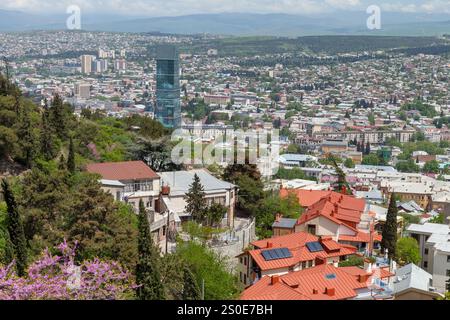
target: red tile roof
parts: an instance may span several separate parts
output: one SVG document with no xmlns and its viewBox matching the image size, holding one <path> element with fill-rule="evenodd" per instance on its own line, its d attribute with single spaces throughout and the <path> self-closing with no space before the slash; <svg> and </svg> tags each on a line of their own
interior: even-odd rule
<svg viewBox="0 0 450 320">
<path fill-rule="evenodd" d="M 281 281 L 277 283 L 272 285 L 272 277 L 263 277 L 257 284 L 252 286 L 245 290 L 241 296 L 241 300 L 311 300 L 307 298 L 307 297 L 296 291 Z"/>
<path fill-rule="evenodd" d="M 363 243 L 370 243 L 370 234 L 368 233 L 363 232 L 359 231 L 355 236 L 347 235 L 340 235 L 338 241 L 356 242 Z M 374 234 L 373 241 L 377 242 L 381 242 L 382 238 L 382 236 L 376 232 L 374 232 Z"/>
<path fill-rule="evenodd" d="M 338 268 L 331 265 L 324 264 L 312 268 L 290 273 L 280 277 L 273 283 L 272 277 L 266 276 L 252 286 L 245 290 L 241 297 L 242 300 L 290 300 L 294 299 L 299 300 L 343 300 L 353 298 L 357 296 L 356 290 L 366 288 L 370 285 L 372 277 L 381 273 L 381 278 L 387 278 L 393 275 L 384 269 L 378 270 L 370 274 L 362 269 L 355 267 Z"/>
<path fill-rule="evenodd" d="M 252 243 L 256 249 L 248 251 L 248 252 L 261 270 L 273 270 L 291 267 L 305 261 L 310 261 L 318 259 L 324 260 L 328 258 L 351 255 L 357 252 L 356 247 L 340 244 L 328 238 L 321 240 L 315 236 L 305 232 L 301 232 L 269 239 L 256 241 Z M 266 261 L 262 255 L 262 251 L 272 248 L 288 248 L 292 254 L 292 257 L 288 258 Z M 325 250 L 317 252 L 312 252 L 307 248 L 306 244 L 310 242 L 317 242 L 321 242 Z"/>
<path fill-rule="evenodd" d="M 319 216 L 323 216 L 332 221 L 338 224 L 344 224 L 354 230 L 357 231 L 353 226 L 359 224 L 366 205 L 365 200 L 361 199 L 357 199 L 351 196 L 345 195 L 331 191 L 317 191 L 294 189 L 280 189 L 280 197 L 286 197 L 291 193 L 295 193 L 299 201 L 300 205 L 307 208 L 306 212 L 299 218 L 297 224 L 301 225 Z"/>
<path fill-rule="evenodd" d="M 103 179 L 112 180 L 139 180 L 150 179 L 148 180 L 158 179 L 159 177 L 155 172 L 142 161 L 131 161 L 127 162 L 101 163 L 87 164 L 86 170 L 91 173 L 95 173 L 101 175 Z"/>
</svg>

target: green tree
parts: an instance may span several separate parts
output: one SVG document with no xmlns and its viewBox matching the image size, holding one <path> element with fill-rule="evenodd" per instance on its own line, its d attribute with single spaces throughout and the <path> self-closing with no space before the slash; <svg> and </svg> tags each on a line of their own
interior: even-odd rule
<svg viewBox="0 0 450 320">
<path fill-rule="evenodd" d="M 396 166 L 396 169 L 401 172 L 406 172 L 415 173 L 420 171 L 420 170 L 419 166 L 415 163 L 413 159 L 409 159 L 405 161 L 399 161 Z"/>
<path fill-rule="evenodd" d="M 351 190 L 349 186 L 346 178 L 346 174 L 344 172 L 340 166 L 339 168 L 339 166 L 334 158 L 331 158 L 332 163 L 338 178 L 334 188 L 336 192 L 342 192 L 344 191 L 344 189 L 347 194 L 351 194 Z"/>
<path fill-rule="evenodd" d="M 375 154 L 369 154 L 365 156 L 364 155 L 362 162 L 363 165 L 369 165 L 378 166 L 380 162 L 378 156 Z"/>
<path fill-rule="evenodd" d="M 382 233 L 382 237 L 381 246 L 384 251 L 387 249 L 389 251 L 388 254 L 391 259 L 396 257 L 397 232 L 398 229 L 397 220 L 398 209 L 396 203 L 396 195 L 391 193 L 391 197 L 385 223 L 383 227 Z"/>
<path fill-rule="evenodd" d="M 359 256 L 351 255 L 347 260 L 339 262 L 339 267 L 349 267 L 354 266 L 363 267 L 364 265 L 364 258 Z"/>
<path fill-rule="evenodd" d="M 189 266 L 185 262 L 183 270 L 183 283 L 182 300 L 200 300 L 201 298 L 201 290 L 197 282 L 197 280 L 191 270 Z"/>
<path fill-rule="evenodd" d="M 371 143 L 367 142 L 365 150 L 365 154 L 368 155 L 372 154 L 371 153 L 371 149 L 370 144 Z"/>
<path fill-rule="evenodd" d="M 163 300 L 165 297 L 163 285 L 162 285 L 160 272 L 158 264 L 159 257 L 158 252 L 153 243 L 151 236 L 147 212 L 146 211 L 142 199 L 139 204 L 139 217 L 138 224 L 139 228 L 138 249 L 138 263 L 136 267 L 136 283 L 139 287 L 137 289 L 137 297 L 141 300 Z"/>
<path fill-rule="evenodd" d="M 196 280 L 196 283 L 201 284 L 204 280 L 204 296 L 205 300 L 231 300 L 237 298 L 242 289 L 236 276 L 229 272 L 228 261 L 220 256 L 210 249 L 195 242 L 185 242 L 179 244 L 175 253 L 177 260 L 184 261 L 190 266 L 190 269 Z"/>
<path fill-rule="evenodd" d="M 7 207 L 8 218 L 7 219 L 7 227 L 10 239 L 14 249 L 14 253 L 16 261 L 17 274 L 21 277 L 25 275 L 27 267 L 27 248 L 22 221 L 19 213 L 17 204 L 15 198 L 8 182 L 5 178 L 2 181 L 2 186 L 3 194 Z"/>
<path fill-rule="evenodd" d="M 419 245 L 414 238 L 406 237 L 408 238 L 402 238 L 398 240 L 396 250 L 396 255 L 398 262 L 404 265 L 412 263 L 417 264 L 421 261 L 420 250 Z"/>
<path fill-rule="evenodd" d="M 51 127 L 60 139 L 65 139 L 68 137 L 73 121 L 74 117 L 72 112 L 72 108 L 68 104 L 64 103 L 62 98 L 57 94 L 53 98 L 53 100 L 49 109 L 49 119 Z"/>
<path fill-rule="evenodd" d="M 436 174 L 440 172 L 439 163 L 435 160 L 430 161 L 426 162 L 423 168 L 423 172 L 426 173 L 434 173 Z"/>
<path fill-rule="evenodd" d="M 14 258 L 14 251 L 12 243 L 11 243 L 8 231 L 7 220 L 8 216 L 6 203 L 0 201 L 0 265 L 8 265 Z"/>
<path fill-rule="evenodd" d="M 40 153 L 46 161 L 53 159 L 56 155 L 56 148 L 54 138 L 49 122 L 48 117 L 49 119 L 49 114 L 48 110 L 45 110 L 42 115 L 42 123 L 40 143 Z"/>
<path fill-rule="evenodd" d="M 67 167 L 68 171 L 72 174 L 74 174 L 76 170 L 75 155 L 75 153 L 73 141 L 72 137 L 70 137 L 69 148 L 68 158 L 67 163 Z"/>
<path fill-rule="evenodd" d="M 228 210 L 224 205 L 217 203 L 213 203 L 206 209 L 206 213 L 205 215 L 209 226 L 213 226 L 218 224 L 221 222 Z"/>
<path fill-rule="evenodd" d="M 351 158 L 347 158 L 344 162 L 344 166 L 347 168 L 355 168 L 355 164 L 353 160 Z"/>
<path fill-rule="evenodd" d="M 204 189 L 203 185 L 202 185 L 199 177 L 196 173 L 192 183 L 190 186 L 188 191 L 185 196 L 186 206 L 185 211 L 190 214 L 193 220 L 199 223 L 204 222 L 205 218 L 206 201 Z"/>
</svg>

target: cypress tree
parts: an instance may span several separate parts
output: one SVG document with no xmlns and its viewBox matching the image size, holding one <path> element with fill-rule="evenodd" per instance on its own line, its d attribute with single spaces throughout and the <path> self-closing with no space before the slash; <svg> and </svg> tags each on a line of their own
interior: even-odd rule
<svg viewBox="0 0 450 320">
<path fill-rule="evenodd" d="M 371 143 L 367 142 L 365 151 L 366 155 L 369 155 L 371 153 L 371 149 L 370 144 Z"/>
<path fill-rule="evenodd" d="M 398 209 L 396 203 L 396 195 L 393 193 L 391 197 L 384 227 L 383 226 L 381 246 L 383 250 L 388 249 L 389 258 L 394 258 L 396 253 L 397 235 L 397 219 Z"/>
<path fill-rule="evenodd" d="M 64 113 L 64 105 L 63 101 L 60 96 L 56 94 L 53 99 L 50 110 L 50 116 L 51 114 L 50 120 L 51 124 L 55 130 L 58 136 L 58 137 L 63 138 L 67 137 L 66 134 L 66 119 Z"/>
<path fill-rule="evenodd" d="M 55 151 L 53 135 L 49 124 L 49 113 L 46 109 L 42 115 L 42 121 L 41 138 L 40 140 L 41 146 L 40 150 L 46 161 L 48 161 L 52 160 L 55 156 Z"/>
<path fill-rule="evenodd" d="M 191 270 L 189 266 L 190 265 L 185 264 L 183 270 L 183 285 L 182 300 L 200 300 L 201 298 L 201 290 L 197 282 L 197 280 Z"/>
<path fill-rule="evenodd" d="M 58 169 L 61 170 L 66 170 L 66 161 L 63 154 L 61 154 L 58 165 Z"/>
<path fill-rule="evenodd" d="M 193 219 L 198 222 L 203 222 L 205 215 L 205 210 L 207 206 L 205 196 L 204 188 L 200 181 L 200 179 L 196 173 L 194 177 L 193 183 L 191 184 L 187 194 L 186 193 L 185 199 L 187 204 L 186 207 L 186 211 L 191 214 Z"/>
<path fill-rule="evenodd" d="M 18 276 L 23 277 L 25 273 L 27 266 L 27 254 L 26 241 L 23 227 L 18 210 L 17 204 L 14 197 L 13 193 L 7 180 L 3 178 L 2 183 L 3 196 L 7 205 L 7 227 L 9 235 L 14 251 L 15 258 L 16 262 L 16 268 Z"/>
<path fill-rule="evenodd" d="M 74 139 L 70 138 L 69 149 L 67 164 L 67 168 L 71 174 L 75 173 L 76 169 L 75 158 L 75 153 L 74 149 L 73 140 Z"/>
<path fill-rule="evenodd" d="M 164 289 L 162 283 L 158 263 L 159 258 L 158 251 L 152 241 L 149 222 L 143 201 L 141 200 L 139 204 L 139 209 L 138 226 L 139 230 L 138 247 L 138 263 L 136 269 L 136 284 L 139 286 L 136 291 L 139 300 L 161 300 L 165 299 Z"/>
</svg>

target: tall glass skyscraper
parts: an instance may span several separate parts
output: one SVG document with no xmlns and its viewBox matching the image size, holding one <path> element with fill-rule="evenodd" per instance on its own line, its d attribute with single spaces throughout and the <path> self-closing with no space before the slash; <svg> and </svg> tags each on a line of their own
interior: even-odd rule
<svg viewBox="0 0 450 320">
<path fill-rule="evenodd" d="M 157 84 L 156 95 L 155 119 L 161 122 L 165 127 L 172 128 L 178 128 L 181 124 L 181 113 L 180 90 L 180 78 L 179 55 L 177 48 L 172 45 L 162 45 L 157 48 L 157 67 L 156 80 Z"/>
</svg>

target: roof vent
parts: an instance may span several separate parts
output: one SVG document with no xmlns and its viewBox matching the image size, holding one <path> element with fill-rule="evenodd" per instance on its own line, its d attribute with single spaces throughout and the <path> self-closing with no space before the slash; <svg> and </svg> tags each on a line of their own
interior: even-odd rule
<svg viewBox="0 0 450 320">
<path fill-rule="evenodd" d="M 325 290 L 325 294 L 327 294 L 329 296 L 335 296 L 335 288 L 326 288 Z"/>
</svg>

